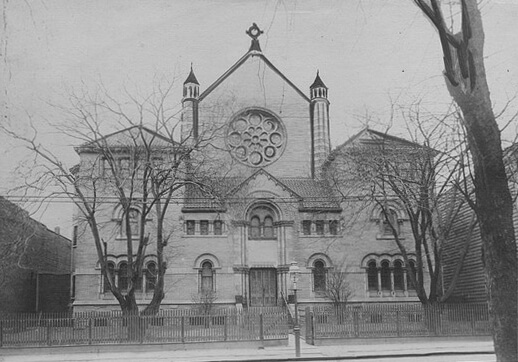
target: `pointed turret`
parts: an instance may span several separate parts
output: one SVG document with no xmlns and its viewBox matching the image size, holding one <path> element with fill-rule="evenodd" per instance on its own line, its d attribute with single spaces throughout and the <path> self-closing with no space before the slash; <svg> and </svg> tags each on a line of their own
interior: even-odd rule
<svg viewBox="0 0 518 362">
<path fill-rule="evenodd" d="M 327 159 L 330 152 L 329 110 L 329 102 L 327 98 L 328 93 L 328 89 L 320 77 L 318 70 L 316 77 L 313 83 L 310 87 L 310 97 L 311 101 L 310 106 L 310 115 L 312 131 L 312 141 L 313 146 L 312 155 L 312 171 L 313 177 L 320 177 L 322 166 Z"/>
<path fill-rule="evenodd" d="M 191 64 L 190 72 L 183 85 L 182 114 L 181 128 L 182 142 L 190 139 L 195 141 L 198 136 L 198 117 L 199 87 L 199 83 L 195 75 Z"/>
<path fill-rule="evenodd" d="M 190 72 L 183 85 L 183 100 L 190 99 L 188 98 L 197 99 L 199 95 L 199 83 L 194 73 L 193 68 L 191 63 L 191 67 Z"/>
<path fill-rule="evenodd" d="M 310 95 L 312 100 L 315 98 L 323 98 L 327 99 L 327 92 L 328 88 L 327 87 L 321 79 L 319 75 L 319 71 L 317 69 L 317 74 L 315 79 L 313 83 L 310 87 Z"/>
</svg>

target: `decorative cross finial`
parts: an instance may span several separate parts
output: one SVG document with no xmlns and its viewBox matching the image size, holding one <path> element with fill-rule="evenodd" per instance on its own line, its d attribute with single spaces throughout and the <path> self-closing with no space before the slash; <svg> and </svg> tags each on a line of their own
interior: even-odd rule
<svg viewBox="0 0 518 362">
<path fill-rule="evenodd" d="M 254 24 L 245 32 L 254 40 L 258 40 L 257 39 L 263 32 L 264 31 L 260 30 L 256 23 L 252 23 Z"/>
</svg>

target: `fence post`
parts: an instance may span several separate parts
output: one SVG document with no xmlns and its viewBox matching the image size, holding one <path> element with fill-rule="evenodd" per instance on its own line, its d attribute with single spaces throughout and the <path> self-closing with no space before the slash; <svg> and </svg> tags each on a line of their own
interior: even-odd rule
<svg viewBox="0 0 518 362">
<path fill-rule="evenodd" d="M 184 343 L 185 343 L 185 316 L 181 316 L 181 342 Z"/>
<path fill-rule="evenodd" d="M 306 313 L 305 311 L 306 319 L 305 323 L 306 325 L 306 342 L 312 345 L 314 345 L 314 339 L 315 335 L 314 328 L 314 312 L 310 310 L 310 307 L 306 307 Z"/>
<path fill-rule="evenodd" d="M 396 322 L 397 336 L 400 337 L 400 313 L 398 309 L 396 312 Z"/>
<path fill-rule="evenodd" d="M 227 316 L 225 315 L 223 316 L 224 332 L 224 341 L 227 341 L 228 337 L 227 324 Z"/>
<path fill-rule="evenodd" d="M 51 346 L 51 327 L 52 321 L 51 319 L 47 319 L 47 326 L 46 330 L 47 334 L 47 345 L 50 346 Z"/>
<path fill-rule="evenodd" d="M 139 315 L 137 315 L 138 321 L 139 340 L 140 344 L 142 344 L 144 340 L 144 339 L 146 324 L 145 325 L 146 320 L 142 318 L 146 318 Z"/>
<path fill-rule="evenodd" d="M 3 321 L 0 320 L 0 348 L 3 347 Z"/>
<path fill-rule="evenodd" d="M 472 335 L 476 335 L 475 320 L 474 306 L 470 308 L 470 313 L 471 327 Z"/>
<path fill-rule="evenodd" d="M 264 330 L 263 319 L 263 315 L 264 314 L 260 313 L 259 318 L 259 330 L 261 345 L 261 347 L 264 347 Z"/>
<path fill-rule="evenodd" d="M 360 334 L 359 325 L 359 313 L 356 309 L 353 313 L 354 332 L 355 336 L 357 336 L 357 338 Z"/>
<path fill-rule="evenodd" d="M 89 316 L 88 321 L 88 337 L 89 335 L 88 344 L 91 345 L 92 343 L 92 318 L 93 317 Z"/>
</svg>

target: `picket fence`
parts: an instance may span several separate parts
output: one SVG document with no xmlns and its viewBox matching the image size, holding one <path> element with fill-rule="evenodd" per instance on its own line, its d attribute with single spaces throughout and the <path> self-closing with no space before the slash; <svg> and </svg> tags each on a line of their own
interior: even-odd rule
<svg viewBox="0 0 518 362">
<path fill-rule="evenodd" d="M 261 308 L 238 312 L 234 309 L 224 309 L 213 311 L 209 314 L 201 314 L 194 310 L 165 310 L 154 316 L 128 316 L 116 311 L 112 312 L 88 312 L 69 314 L 20 314 L 0 317 L 0 347 L 11 347 L 118 344 L 131 343 L 182 343 L 283 340 L 288 338 L 288 328 L 286 312 L 283 308 Z"/>
<path fill-rule="evenodd" d="M 491 335 L 491 329 L 487 304 L 442 304 L 425 307 L 421 304 L 351 304 L 341 307 L 322 307 L 306 308 L 304 315 L 304 331 L 307 343 L 313 344 L 318 340 L 338 338 L 344 339 L 353 338 L 420 337 L 439 336 L 443 337 L 454 336 L 480 336 Z"/>
</svg>

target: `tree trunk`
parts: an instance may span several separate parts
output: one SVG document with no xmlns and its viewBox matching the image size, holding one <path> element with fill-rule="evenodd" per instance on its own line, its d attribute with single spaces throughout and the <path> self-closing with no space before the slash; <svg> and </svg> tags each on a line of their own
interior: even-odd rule
<svg viewBox="0 0 518 362">
<path fill-rule="evenodd" d="M 499 361 L 517 361 L 517 253 L 513 222 L 513 205 L 504 164 L 500 133 L 491 104 L 483 60 L 483 52 L 484 36 L 481 17 L 475 0 L 466 0 L 464 12 L 468 15 L 471 35 L 467 48 L 472 60 L 470 78 L 456 86 L 446 79 L 450 93 L 461 109 L 464 117 L 469 147 L 473 160 L 475 193 L 476 199 L 476 212 L 480 226 L 483 255 L 489 299 L 490 313 L 493 327 L 495 352 Z"/>
<path fill-rule="evenodd" d="M 484 64 L 484 33 L 481 15 L 476 0 L 461 0 L 461 32 L 453 35 L 445 23 L 438 0 L 413 0 L 417 5 L 432 22 L 439 32 L 444 58 L 446 84 L 451 95 L 463 112 L 468 146 L 473 160 L 474 182 L 476 203 L 475 210 L 480 226 L 483 256 L 495 350 L 498 361 L 518 362 L 517 341 L 517 253 L 513 222 L 513 204 L 509 188 L 503 157 L 500 134 L 491 103 Z"/>
<path fill-rule="evenodd" d="M 133 293 L 129 293 L 128 295 L 124 296 L 124 304 L 121 304 L 121 308 L 123 313 L 123 317 L 126 323 L 127 329 L 128 335 L 127 333 L 128 342 L 139 342 L 143 337 L 144 332 L 141 327 L 141 319 L 140 317 L 137 303 Z"/>
<path fill-rule="evenodd" d="M 473 151 L 474 178 L 476 201 L 476 211 L 479 222 L 482 242 L 483 259 L 489 296 L 490 313 L 494 332 L 494 340 L 495 350 L 499 361 L 517 361 L 517 270 L 516 245 L 514 236 L 512 199 L 509 189 L 502 154 L 500 136 L 492 110 L 487 111 L 479 102 L 458 102 L 464 114 L 466 124 L 470 129 L 469 145 Z"/>
</svg>

